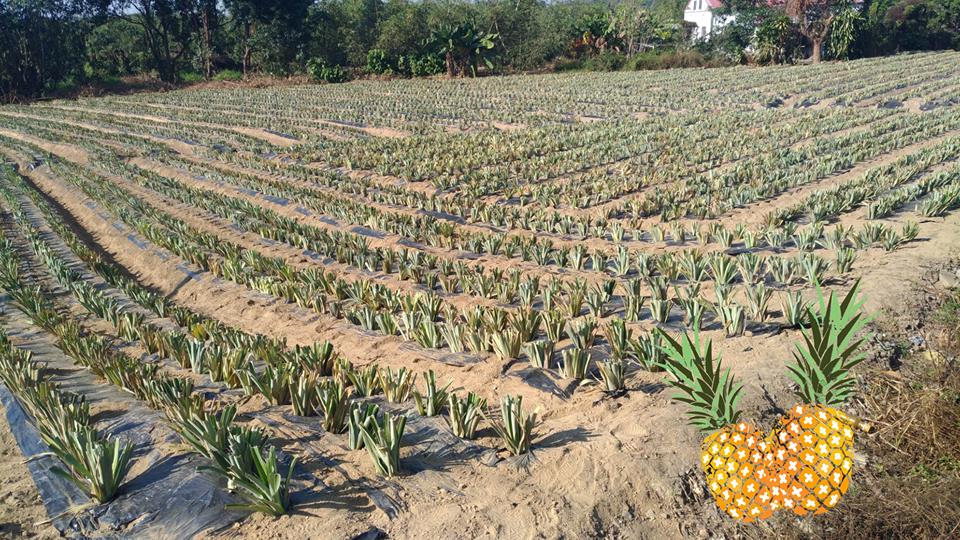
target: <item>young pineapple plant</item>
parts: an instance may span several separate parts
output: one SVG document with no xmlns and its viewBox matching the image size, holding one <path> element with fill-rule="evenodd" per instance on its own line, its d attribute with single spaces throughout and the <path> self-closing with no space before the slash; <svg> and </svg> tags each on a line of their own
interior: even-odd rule
<svg viewBox="0 0 960 540">
<path fill-rule="evenodd" d="M 444 387 L 438 388 L 436 382 L 436 375 L 432 369 L 423 373 L 426 386 L 424 393 L 421 394 L 419 390 L 413 390 L 413 395 L 418 412 L 422 416 L 435 416 L 439 414 L 442 408 L 446 403 L 450 387 L 454 381 L 449 381 Z"/>
<path fill-rule="evenodd" d="M 530 342 L 524 345 L 525 353 L 533 366 L 539 368 L 549 368 L 554 354 L 555 344 L 553 341 L 549 340 L 539 340 Z"/>
<path fill-rule="evenodd" d="M 457 436 L 464 439 L 471 439 L 475 438 L 477 428 L 483 411 L 487 404 L 487 400 L 470 391 L 466 398 L 462 398 L 455 393 L 451 393 L 448 398 L 448 421 L 452 431 Z"/>
<path fill-rule="evenodd" d="M 369 397 L 375 395 L 380 389 L 380 377 L 379 379 L 380 368 L 375 364 L 370 364 L 363 368 L 352 368 L 346 372 L 346 376 L 354 387 L 357 394 L 364 397 Z"/>
<path fill-rule="evenodd" d="M 591 357 L 590 351 L 574 347 L 561 351 L 560 375 L 565 378 L 580 380 L 585 379 Z"/>
<path fill-rule="evenodd" d="M 612 395 L 618 395 L 624 392 L 626 387 L 627 361 L 620 359 L 609 359 L 597 363 L 597 367 L 600 374 L 600 379 L 603 384 L 605 392 Z"/>
<path fill-rule="evenodd" d="M 318 408 L 324 412 L 323 429 L 329 433 L 343 433 L 347 427 L 347 418 L 350 408 L 350 390 L 337 380 L 326 380 L 318 386 L 317 393 Z"/>
<path fill-rule="evenodd" d="M 416 374 L 404 367 L 399 368 L 396 372 L 388 367 L 379 371 L 378 377 L 380 386 L 388 402 L 393 403 L 402 403 L 410 398 L 416 378 Z"/>
<path fill-rule="evenodd" d="M 380 410 L 379 406 L 373 403 L 368 403 L 360 404 L 356 402 L 352 402 L 348 419 L 348 442 L 350 449 L 354 450 L 363 449 L 364 443 L 362 434 L 365 429 L 370 429 L 372 423 L 377 421 Z"/>
<path fill-rule="evenodd" d="M 360 426 L 360 433 L 365 447 L 369 453 L 379 474 L 386 477 L 396 476 L 400 471 L 400 448 L 407 417 L 397 414 L 386 414 L 379 422 L 375 417 L 371 421 Z"/>
<path fill-rule="evenodd" d="M 486 412 L 484 415 L 505 444 L 507 450 L 516 456 L 530 452 L 534 429 L 539 422 L 538 411 L 525 415 L 522 410 L 522 396 L 513 396 L 505 395 L 502 400 L 499 418 L 491 419 Z"/>
</svg>

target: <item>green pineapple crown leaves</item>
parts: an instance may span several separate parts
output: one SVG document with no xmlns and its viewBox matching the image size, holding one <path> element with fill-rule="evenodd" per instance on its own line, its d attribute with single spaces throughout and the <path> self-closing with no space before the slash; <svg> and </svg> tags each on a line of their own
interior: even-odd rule
<svg viewBox="0 0 960 540">
<path fill-rule="evenodd" d="M 797 343 L 793 354 L 795 363 L 788 365 L 791 377 L 799 386 L 797 394 L 805 403 L 832 406 L 840 405 L 850 397 L 855 388 L 855 382 L 849 371 L 866 357 L 860 346 L 867 340 L 867 336 L 856 337 L 870 320 L 862 311 L 864 301 L 859 292 L 859 279 L 842 300 L 838 301 L 832 291 L 827 299 L 818 285 L 819 307 L 818 312 L 808 311 L 809 329 L 803 333 L 805 344 Z"/>
<path fill-rule="evenodd" d="M 680 340 L 675 339 L 662 330 L 658 329 L 665 342 L 660 346 L 664 353 L 659 365 L 676 380 L 669 381 L 673 387 L 680 391 L 673 398 L 689 406 L 688 416 L 691 424 L 706 433 L 737 422 L 741 413 L 736 408 L 742 389 L 742 384 L 736 382 L 729 369 L 722 369 L 720 357 L 713 354 L 712 343 L 708 338 L 702 348 L 699 333 L 694 331 L 693 338 L 685 332 Z"/>
</svg>

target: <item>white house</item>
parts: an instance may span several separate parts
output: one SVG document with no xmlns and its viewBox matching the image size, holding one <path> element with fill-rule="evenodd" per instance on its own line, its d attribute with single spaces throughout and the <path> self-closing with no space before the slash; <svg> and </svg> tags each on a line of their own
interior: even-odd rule
<svg viewBox="0 0 960 540">
<path fill-rule="evenodd" d="M 684 12 L 684 21 L 689 22 L 695 25 L 691 37 L 695 40 L 706 40 L 715 32 L 734 19 L 736 15 L 732 15 L 723 16 L 716 13 L 719 8 L 723 7 L 721 0 L 689 0 Z"/>
</svg>

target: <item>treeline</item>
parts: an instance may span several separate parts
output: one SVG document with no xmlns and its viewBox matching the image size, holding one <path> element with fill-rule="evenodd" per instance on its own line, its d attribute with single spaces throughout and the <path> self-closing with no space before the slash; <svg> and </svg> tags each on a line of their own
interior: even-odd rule
<svg viewBox="0 0 960 540">
<path fill-rule="evenodd" d="M 772 7 L 766 0 L 729 0 L 724 9 L 737 18 L 707 41 L 693 42 L 682 14 L 687 0 L 471 0 L 0 0 L 0 100 L 9 101 L 58 93 L 89 84 L 110 86 L 137 74 L 173 84 L 205 79 L 240 79 L 252 74 L 289 75 L 304 74 L 334 82 L 365 73 L 404 76 L 471 76 L 486 72 L 513 72 L 547 68 L 630 69 L 723 64 L 737 62 L 793 62 L 810 55 L 845 58 L 960 46 L 960 0 L 870 0 L 856 5 L 844 0 L 788 0 Z"/>
</svg>

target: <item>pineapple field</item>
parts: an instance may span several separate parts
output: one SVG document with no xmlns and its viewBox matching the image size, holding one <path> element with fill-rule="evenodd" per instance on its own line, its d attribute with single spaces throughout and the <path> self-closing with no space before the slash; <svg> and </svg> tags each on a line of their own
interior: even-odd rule
<svg viewBox="0 0 960 540">
<path fill-rule="evenodd" d="M 824 518 L 848 504 L 875 505 L 863 483 L 863 439 L 887 436 L 864 404 L 876 398 L 862 374 L 886 367 L 876 354 L 879 319 L 909 311 L 921 276 L 960 252 L 960 52 L 941 52 L 802 66 L 507 76 L 464 80 L 404 80 L 255 88 L 224 84 L 174 91 L 0 107 L 0 395 L 6 420 L 0 443 L 37 487 L 0 474 L 0 491 L 9 486 L 35 533 L 73 537 L 392 538 L 653 538 L 778 536 L 783 526 L 830 537 Z"/>
</svg>

